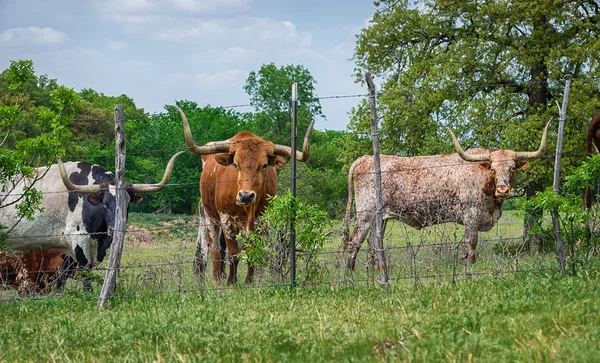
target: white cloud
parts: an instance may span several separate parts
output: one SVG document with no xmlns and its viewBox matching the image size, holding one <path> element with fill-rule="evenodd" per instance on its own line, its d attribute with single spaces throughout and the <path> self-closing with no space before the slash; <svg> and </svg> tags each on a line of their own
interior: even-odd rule
<svg viewBox="0 0 600 363">
<path fill-rule="evenodd" d="M 183 84 L 190 85 L 196 88 L 205 90 L 226 89 L 231 89 L 232 87 L 241 89 L 243 84 L 248 76 L 248 72 L 236 69 L 229 70 L 212 74 L 202 73 L 191 75 L 180 73 L 174 73 L 169 75 L 164 79 L 163 83 L 169 85 L 178 85 Z"/>
<path fill-rule="evenodd" d="M 122 51 L 128 49 L 129 47 L 128 43 L 123 41 L 106 41 L 105 44 L 106 47 L 109 51 L 114 52 Z"/>
<path fill-rule="evenodd" d="M 234 13 L 238 14 L 249 10 L 252 4 L 252 0 L 107 0 L 96 0 L 95 4 L 101 13 L 110 18 L 121 21 L 137 23 L 141 18 L 151 15 L 179 15 L 184 16 L 220 13 Z M 123 15 L 119 17 L 112 16 L 116 12 Z"/>
<path fill-rule="evenodd" d="M 263 40 L 270 41 L 276 40 L 280 41 L 293 42 L 296 44 L 289 44 L 298 47 L 310 47 L 312 44 L 312 34 L 308 32 L 299 32 L 294 24 L 289 21 L 280 21 L 270 18 L 251 18 L 248 24 L 241 29 L 243 33 L 254 34 L 259 34 Z"/>
<path fill-rule="evenodd" d="M 0 44 L 5 44 L 18 46 L 41 45 L 48 45 L 62 43 L 67 39 L 67 35 L 50 27 L 41 28 L 36 26 L 30 26 L 32 27 L 21 28 L 15 28 L 7 30 L 0 34 Z"/>
<path fill-rule="evenodd" d="M 333 47 L 332 52 L 335 56 L 342 57 L 347 59 L 351 57 L 352 57 L 354 49 L 355 44 L 350 42 L 342 42 Z"/>
<path fill-rule="evenodd" d="M 190 26 L 175 28 L 171 28 L 159 32 L 156 36 L 159 40 L 180 42 L 198 38 L 205 38 L 213 36 L 217 34 L 223 34 L 227 31 L 227 27 L 212 21 L 202 21 Z"/>
<path fill-rule="evenodd" d="M 242 84 L 248 76 L 248 72 L 237 69 L 229 70 L 210 75 L 203 73 L 201 73 L 196 76 L 196 80 L 198 87 L 203 88 L 227 88 L 235 84 L 240 84 L 240 89 Z"/>
</svg>

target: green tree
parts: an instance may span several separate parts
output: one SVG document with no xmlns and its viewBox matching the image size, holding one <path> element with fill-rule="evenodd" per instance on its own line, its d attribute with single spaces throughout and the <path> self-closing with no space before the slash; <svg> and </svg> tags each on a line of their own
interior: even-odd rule
<svg viewBox="0 0 600 363">
<path fill-rule="evenodd" d="M 296 82 L 298 86 L 297 133 L 301 139 L 312 119 L 323 116 L 320 103 L 314 94 L 316 81 L 305 67 L 301 65 L 288 65 L 277 68 L 276 64 L 270 63 L 262 66 L 258 72 L 254 71 L 250 72 L 243 90 L 250 96 L 250 103 L 256 110 L 252 121 L 253 132 L 266 139 L 279 144 L 290 145 L 291 123 L 291 109 L 290 104 L 292 96 L 291 92 L 292 83 Z"/>
<path fill-rule="evenodd" d="M 39 88 L 40 83 L 45 87 L 48 81 L 42 80 L 39 84 L 34 69 L 33 62 L 29 60 L 11 61 L 8 71 L 2 73 L 0 84 L 4 87 L 0 96 L 0 182 L 3 194 L 9 194 L 23 178 L 35 178 L 35 167 L 48 166 L 64 155 L 67 142 L 70 133 L 67 127 L 75 114 L 76 92 L 63 86 L 52 87 L 48 90 L 50 103 L 43 102 L 38 106 L 35 101 L 42 93 Z M 33 179 L 32 186 L 26 190 L 17 201 L 18 218 L 32 219 L 36 211 L 40 210 L 39 206 L 42 196 L 35 188 L 35 179 Z M 3 241 L 14 226 L 0 226 L 0 248 L 3 248 Z M 0 199 L 0 209 L 13 204 L 3 203 Z"/>
<path fill-rule="evenodd" d="M 537 148 L 542 128 L 547 121 L 557 116 L 555 101 L 561 101 L 565 75 L 574 77 L 569 108 L 569 119 L 563 152 L 577 157 L 562 158 L 565 169 L 569 170 L 584 157 L 584 135 L 586 126 L 600 101 L 597 81 L 600 74 L 600 64 L 597 55 L 600 50 L 599 25 L 600 9 L 594 1 L 550 1 L 542 0 L 524 1 L 429 0 L 415 6 L 404 0 L 384 0 L 376 3 L 377 9 L 370 24 L 358 34 L 355 55 L 357 80 L 362 80 L 364 71 L 369 71 L 381 81 L 382 91 L 379 101 L 383 152 L 391 154 L 416 155 L 453 152 L 445 126 L 453 127 L 466 146 L 506 148 L 514 150 L 533 150 Z M 520 183 L 530 196 L 550 181 L 552 160 L 549 156 L 540 162 L 534 162 L 528 173 L 519 175 Z M 363 104 L 356 109 L 350 130 L 365 131 L 369 122 Z"/>
<path fill-rule="evenodd" d="M 160 178 L 167 162 L 171 156 L 177 152 L 187 150 L 184 139 L 182 122 L 178 111 L 171 107 L 165 106 L 166 112 L 152 115 L 146 119 L 134 119 L 126 121 L 126 129 L 128 141 L 128 179 L 142 183 L 151 183 L 158 182 L 153 178 Z M 175 213 L 196 213 L 199 194 L 199 178 L 202 168 L 201 157 L 190 153 L 186 153 L 177 159 L 170 182 L 175 185 L 157 193 L 147 195 L 148 202 L 132 208 L 132 210 L 149 212 L 159 210 Z M 187 101 L 178 101 L 177 105 L 186 113 L 196 144 L 202 145 L 208 142 L 228 139 L 240 131 L 247 128 L 247 116 L 234 111 L 209 106 L 199 107 L 195 102 Z"/>
</svg>

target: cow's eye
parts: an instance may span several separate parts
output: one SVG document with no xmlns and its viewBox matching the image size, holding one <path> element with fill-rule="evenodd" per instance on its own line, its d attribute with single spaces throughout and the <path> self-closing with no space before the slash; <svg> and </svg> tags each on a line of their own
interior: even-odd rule
<svg viewBox="0 0 600 363">
<path fill-rule="evenodd" d="M 266 169 L 268 165 L 268 163 L 263 163 L 265 164 L 261 167 L 264 169 Z"/>
</svg>

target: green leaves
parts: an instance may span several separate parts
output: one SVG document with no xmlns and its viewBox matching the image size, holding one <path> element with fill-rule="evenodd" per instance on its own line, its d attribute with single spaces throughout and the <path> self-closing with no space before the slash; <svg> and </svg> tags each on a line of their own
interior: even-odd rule
<svg viewBox="0 0 600 363">
<path fill-rule="evenodd" d="M 23 177 L 31 178 L 35 176 L 35 167 L 47 166 L 64 155 L 70 134 L 68 127 L 75 115 L 75 108 L 78 98 L 74 90 L 64 87 L 46 87 L 52 83 L 41 77 L 39 83 L 34 71 L 33 62 L 29 60 L 11 61 L 10 68 L 0 76 L 0 85 L 5 87 L 6 91 L 0 101 L 0 152 L 0 183 L 3 193 L 10 193 Z M 14 206 L 16 210 L 15 223 L 22 219 L 32 220 L 36 212 L 41 211 L 40 205 L 43 195 L 35 189 L 35 183 L 32 187 L 26 188 Z M 39 93 L 47 93 L 51 102 L 47 105 L 36 105 L 36 99 L 45 100 Z M 2 232 L 2 241 L 7 237 L 6 232 Z M 13 226 L 4 226 L 1 228 L 10 230 Z M 14 203 L 10 203 L 0 206 L 4 208 Z"/>
<path fill-rule="evenodd" d="M 305 67 L 301 65 L 289 65 L 278 67 L 273 63 L 262 65 L 258 72 L 254 71 L 250 72 L 245 84 L 244 89 L 249 96 L 251 105 L 256 109 L 253 119 L 253 132 L 264 138 L 279 144 L 290 145 L 291 125 L 290 103 L 292 94 L 292 83 L 296 82 L 298 86 L 298 107 L 297 134 L 302 137 L 313 118 L 324 117 L 319 100 L 315 99 L 314 88 L 316 81 Z"/>
<path fill-rule="evenodd" d="M 317 263 L 316 259 L 327 238 L 324 231 L 329 224 L 326 213 L 317 206 L 304 203 L 292 197 L 291 193 L 288 191 L 280 195 L 269 198 L 269 203 L 254 231 L 247 236 L 240 235 L 236 237 L 244 244 L 244 252 L 242 256 L 248 263 L 257 266 L 269 267 L 271 272 L 279 274 L 283 282 L 289 271 L 289 232 L 290 224 L 295 220 L 296 246 L 302 251 L 297 254 L 297 260 L 302 262 L 302 267 L 298 275 L 300 280 L 305 283 L 314 282 L 319 276 L 320 268 Z"/>
</svg>

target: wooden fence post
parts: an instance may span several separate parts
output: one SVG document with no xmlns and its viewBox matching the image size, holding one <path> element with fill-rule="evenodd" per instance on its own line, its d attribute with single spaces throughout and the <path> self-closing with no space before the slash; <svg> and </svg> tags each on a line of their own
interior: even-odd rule
<svg viewBox="0 0 600 363">
<path fill-rule="evenodd" d="M 557 145 L 556 149 L 553 188 L 554 194 L 559 194 L 560 188 L 560 171 L 561 157 L 566 116 L 566 112 L 570 93 L 571 80 L 569 76 L 566 80 L 564 92 L 562 108 L 560 108 L 560 114 Z M 561 270 L 564 274 L 566 271 L 566 259 L 564 249 L 564 244 L 561 238 L 561 234 L 559 216 L 560 218 L 558 211 L 554 211 L 552 215 L 553 230 L 556 244 L 556 254 L 561 266 Z"/>
<path fill-rule="evenodd" d="M 380 278 L 380 283 L 387 284 L 389 281 L 387 267 L 383 245 L 383 214 L 382 191 L 382 187 L 380 161 L 380 156 L 378 136 L 378 121 L 376 109 L 376 89 L 370 73 L 366 72 L 365 77 L 369 90 L 369 99 L 371 118 L 372 135 L 372 140 L 374 152 L 374 159 L 376 187 L 376 227 L 374 240 L 379 264 Z"/>
<path fill-rule="evenodd" d="M 115 174 L 116 204 L 115 223 L 111 250 L 103 285 L 98 302 L 98 307 L 102 308 L 108 299 L 112 298 L 116 285 L 118 275 L 120 268 L 123 245 L 126 225 L 127 209 L 129 201 L 129 196 L 125 189 L 125 153 L 126 149 L 125 142 L 125 134 L 123 105 L 119 104 L 114 106 L 115 134 L 115 149 L 116 153 L 115 160 Z"/>
</svg>

